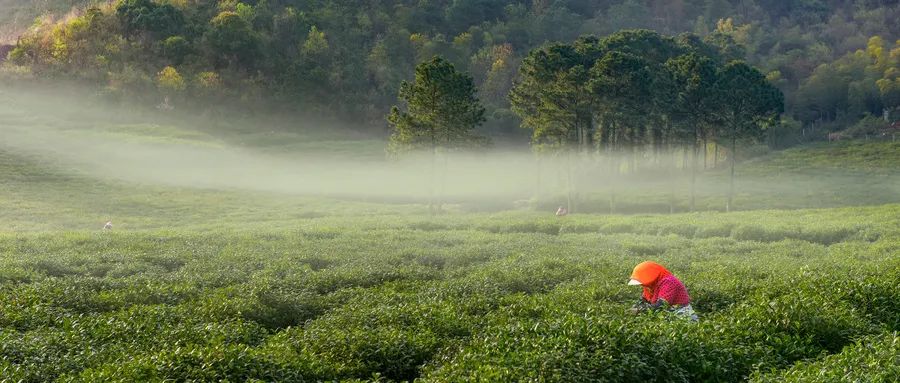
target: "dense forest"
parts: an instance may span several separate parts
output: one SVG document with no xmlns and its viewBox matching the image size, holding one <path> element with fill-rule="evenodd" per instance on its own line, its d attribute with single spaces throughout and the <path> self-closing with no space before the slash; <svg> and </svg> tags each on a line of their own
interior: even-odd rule
<svg viewBox="0 0 900 383">
<path fill-rule="evenodd" d="M 873 134 L 895 117 L 900 98 L 900 6 L 894 1 L 880 0 L 664 0 L 421 0 L 375 1 L 223 0 L 123 0 L 88 8 L 64 18 L 45 18 L 20 37 L 3 73 L 44 78 L 75 78 L 97 87 L 100 94 L 110 99 L 127 99 L 153 105 L 202 107 L 209 112 L 211 105 L 241 105 L 252 111 L 264 108 L 338 116 L 347 122 L 385 132 L 386 116 L 397 99 L 402 81 L 413 79 L 415 66 L 438 55 L 471 76 L 486 110 L 483 134 L 526 134 L 520 129 L 521 117 L 512 111 L 509 94 L 519 76 L 519 67 L 532 50 L 554 42 L 570 43 L 583 35 L 605 36 L 623 29 L 647 29 L 683 39 L 695 39 L 715 47 L 728 59 L 743 59 L 761 71 L 785 95 L 785 114 L 779 127 L 780 142 L 787 145 L 802 138 L 822 139 L 830 132 L 846 130 L 848 134 Z"/>
<path fill-rule="evenodd" d="M 18 35 L 34 23 L 36 18 L 41 17 L 49 17 L 52 15 L 63 15 L 72 10 L 77 11 L 91 1 L 79 0 L 42 0 L 38 1 L 18 0 L 0 0 L 0 35 L 0 45 L 14 44 Z M 1 62 L 5 55 L 0 55 Z"/>
</svg>

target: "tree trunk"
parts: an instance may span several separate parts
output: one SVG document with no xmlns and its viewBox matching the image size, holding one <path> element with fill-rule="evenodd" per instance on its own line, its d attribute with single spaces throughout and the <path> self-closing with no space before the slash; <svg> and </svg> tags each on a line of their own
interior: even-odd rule
<svg viewBox="0 0 900 383">
<path fill-rule="evenodd" d="M 737 133 L 733 132 L 732 137 L 732 149 L 730 154 L 731 158 L 730 184 L 729 189 L 728 198 L 726 206 L 726 211 L 729 212 L 733 209 L 734 183 L 735 176 L 736 138 L 736 134 Z"/>
<path fill-rule="evenodd" d="M 658 169 L 660 166 L 660 154 L 662 146 L 662 130 L 658 127 L 653 130 L 653 159 L 654 167 Z"/>
<path fill-rule="evenodd" d="M 574 119 L 573 127 L 575 131 L 575 136 L 577 141 L 576 146 L 576 150 L 581 150 L 582 145 L 583 143 L 583 139 L 581 130 L 578 123 L 578 118 L 577 113 Z"/>
<path fill-rule="evenodd" d="M 637 145 L 633 143 L 631 145 L 631 162 L 630 169 L 629 169 L 631 174 L 636 174 L 637 172 Z"/>
<path fill-rule="evenodd" d="M 429 216 L 433 217 L 435 214 L 434 204 L 435 190 L 436 155 L 438 138 L 436 135 L 437 133 L 434 125 L 432 123 L 430 126 L 431 154 L 429 184 Z M 436 96 L 434 87 L 432 89 L 430 101 L 432 101 L 431 108 L 432 114 L 436 109 L 436 104 L 435 100 Z"/>
<path fill-rule="evenodd" d="M 704 136 L 703 143 L 703 161 L 704 165 L 703 168 L 705 171 L 708 167 L 708 138 Z"/>
<path fill-rule="evenodd" d="M 567 209 L 569 213 L 574 213 L 573 208 L 574 210 L 572 195 L 573 197 L 573 178 L 572 173 L 571 154 L 571 150 L 567 150 L 566 172 L 567 178 Z"/>
<path fill-rule="evenodd" d="M 677 179 L 676 174 L 677 174 L 676 170 L 675 153 L 670 144 L 666 151 L 669 158 L 666 166 L 670 168 L 669 176 L 670 180 L 670 191 L 669 200 L 670 214 L 674 214 L 675 210 L 676 183 Z"/>
<path fill-rule="evenodd" d="M 433 143 L 431 154 L 430 174 L 429 181 L 429 215 L 434 217 L 435 213 L 435 182 L 436 160 L 436 147 Z"/>
<path fill-rule="evenodd" d="M 609 209 L 609 214 L 616 214 L 616 186 L 617 178 L 616 176 L 618 172 L 616 168 L 616 159 L 612 157 L 609 158 L 610 164 L 609 163 L 610 173 L 610 186 Z"/>
<path fill-rule="evenodd" d="M 714 159 L 712 167 L 714 169 L 718 167 L 719 148 L 717 142 L 714 142 Z"/>
<path fill-rule="evenodd" d="M 441 171 L 440 175 L 440 187 L 437 198 L 438 200 L 436 209 L 438 213 L 442 213 L 443 209 L 444 200 L 446 192 L 446 181 L 448 169 L 449 154 L 446 149 L 443 155 L 443 162 Z"/>
<path fill-rule="evenodd" d="M 589 154 L 591 149 L 591 143 L 592 139 L 591 134 L 592 126 L 593 122 L 589 119 L 585 119 L 584 124 L 583 122 L 581 130 L 582 136 L 582 145 L 581 152 L 585 154 Z"/>
<path fill-rule="evenodd" d="M 618 170 L 616 152 L 616 143 L 614 142 L 612 137 L 610 137 L 610 141 L 607 146 L 609 175 L 610 185 L 609 213 L 614 214 L 616 210 L 616 186 Z"/>
<path fill-rule="evenodd" d="M 696 176 L 698 164 L 698 152 L 699 140 L 695 138 L 693 145 L 693 152 L 691 158 L 691 177 L 690 194 L 689 211 L 693 212 L 695 209 L 696 185 Z"/>
</svg>

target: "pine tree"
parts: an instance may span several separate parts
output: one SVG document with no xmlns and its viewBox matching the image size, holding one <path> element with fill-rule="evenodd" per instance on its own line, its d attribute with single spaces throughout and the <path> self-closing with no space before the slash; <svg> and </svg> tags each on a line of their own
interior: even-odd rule
<svg viewBox="0 0 900 383">
<path fill-rule="evenodd" d="M 453 64 L 439 57 L 435 57 L 431 60 L 417 65 L 413 82 L 402 82 L 398 96 L 406 106 L 406 111 L 395 105 L 387 118 L 393 130 L 388 147 L 389 152 L 396 155 L 407 152 L 426 150 L 430 152 L 431 162 L 429 210 L 433 213 L 435 209 L 434 193 L 437 155 L 439 150 L 443 150 L 446 167 L 446 155 L 449 150 L 485 144 L 487 139 L 476 134 L 474 130 L 485 121 L 485 110 L 477 96 L 477 90 L 471 77 L 456 70 Z"/>
<path fill-rule="evenodd" d="M 766 128 L 776 123 L 779 116 L 784 110 L 784 97 L 782 92 L 769 83 L 761 72 L 741 61 L 735 61 L 728 64 L 720 71 L 716 88 L 716 94 L 721 103 L 721 113 L 719 117 L 723 125 L 721 133 L 722 137 L 730 140 L 731 154 L 730 185 L 727 200 L 726 210 L 733 210 L 736 144 L 739 139 L 755 140 L 762 136 Z"/>
</svg>

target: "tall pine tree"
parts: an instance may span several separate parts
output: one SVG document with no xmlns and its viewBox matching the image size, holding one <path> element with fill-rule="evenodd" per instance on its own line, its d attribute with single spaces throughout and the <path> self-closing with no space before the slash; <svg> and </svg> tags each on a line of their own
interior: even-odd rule
<svg viewBox="0 0 900 383">
<path fill-rule="evenodd" d="M 454 149 L 485 144 L 487 139 L 476 134 L 475 129 L 485 121 L 485 109 L 478 98 L 472 77 L 456 70 L 453 64 L 440 57 L 435 57 L 429 61 L 421 63 L 416 67 L 414 82 L 402 82 L 398 97 L 406 107 L 405 112 L 398 106 L 394 106 L 388 116 L 388 120 L 393 130 L 388 146 L 388 151 L 393 154 L 417 151 L 430 151 L 431 170 L 429 177 L 429 209 L 433 214 L 435 210 L 435 180 L 438 151 L 443 151 L 446 166 L 447 152 Z M 442 169 L 442 177 L 446 169 Z"/>
</svg>

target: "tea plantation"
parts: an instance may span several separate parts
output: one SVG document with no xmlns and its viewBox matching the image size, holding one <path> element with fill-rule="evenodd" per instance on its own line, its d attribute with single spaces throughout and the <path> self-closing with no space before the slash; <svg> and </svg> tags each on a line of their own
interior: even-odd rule
<svg viewBox="0 0 900 383">
<path fill-rule="evenodd" d="M 0 236 L 0 373 L 6 382 L 178 381 L 690 381 L 896 381 L 900 368 L 900 301 L 896 298 L 900 267 L 900 204 L 875 207 L 816 210 L 686 214 L 666 216 L 572 216 L 559 219 L 535 213 L 462 214 L 430 218 L 414 215 L 300 218 L 293 226 L 241 230 L 159 230 L 128 232 L 9 232 Z M 696 324 L 659 315 L 627 315 L 639 292 L 625 283 L 632 266 L 645 258 L 661 261 L 686 282 L 702 320 Z"/>
<path fill-rule="evenodd" d="M 738 212 L 722 213 L 724 172 L 712 171 L 701 180 L 696 213 L 641 215 L 575 214 L 560 218 L 553 216 L 556 201 L 535 203 L 537 210 L 512 210 L 501 204 L 478 210 L 460 206 L 433 218 L 414 199 L 389 203 L 223 188 L 175 186 L 97 176 L 103 172 L 63 159 L 85 135 L 112 141 L 105 149 L 136 140 L 151 145 L 218 146 L 217 139 L 165 125 L 104 125 L 87 118 L 52 119 L 48 113 L 0 113 L 0 126 L 37 149 L 16 151 L 0 140 L 0 382 L 402 382 L 898 382 L 900 367 L 900 142 L 829 143 L 777 152 L 739 165 Z M 639 297 L 639 288 L 625 285 L 632 267 L 643 260 L 658 260 L 685 282 L 701 321 L 693 323 L 660 314 L 630 315 L 627 310 Z M 364 142 L 320 141 L 254 130 L 224 137 L 229 146 L 238 141 L 266 152 L 292 153 L 316 147 L 333 153 L 383 159 L 383 147 Z M 620 191 L 623 212 L 668 211 L 669 192 Z M 604 195 L 585 196 L 584 209 L 602 212 L 606 201 Z M 44 136 L 31 136 L 42 127 L 64 127 Z M 677 211 L 687 211 L 685 194 L 680 190 Z M 111 218 L 113 230 L 100 229 Z"/>
</svg>

